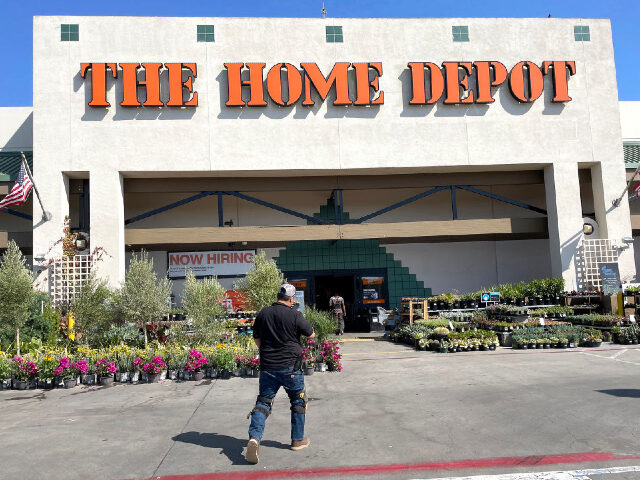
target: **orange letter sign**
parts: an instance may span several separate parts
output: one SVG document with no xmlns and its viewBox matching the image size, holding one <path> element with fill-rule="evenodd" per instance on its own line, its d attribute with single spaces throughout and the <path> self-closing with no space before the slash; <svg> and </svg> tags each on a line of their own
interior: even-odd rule
<svg viewBox="0 0 640 480">
<path fill-rule="evenodd" d="M 509 75 L 509 85 L 512 95 L 519 101 L 523 103 L 531 103 L 541 96 L 544 86 L 543 76 L 542 72 L 538 66 L 532 62 L 528 61 L 521 61 L 514 66 Z M 526 81 L 526 91 L 525 88 L 525 74 L 527 78 Z"/>
<path fill-rule="evenodd" d="M 324 77 L 316 63 L 300 63 L 305 72 L 305 93 L 303 105 L 308 106 L 313 106 L 314 102 L 311 98 L 311 86 L 312 83 L 322 100 L 325 100 L 332 86 L 335 84 L 336 88 L 336 100 L 332 103 L 335 105 L 351 105 L 352 103 L 349 97 L 348 74 L 349 62 L 337 62 L 334 66 L 328 78 Z"/>
<path fill-rule="evenodd" d="M 294 104 L 300 97 L 302 93 L 302 78 L 299 72 L 295 66 L 289 63 L 278 63 L 271 68 L 267 76 L 267 87 L 270 98 L 277 104 L 283 106 L 289 106 Z M 287 72 L 287 102 L 284 101 L 282 95 L 282 82 L 281 71 L 284 67 Z"/>
<path fill-rule="evenodd" d="M 117 79 L 117 70 L 116 63 L 81 63 L 81 68 L 80 73 L 82 78 L 85 78 L 88 70 L 91 69 L 92 93 L 92 97 L 88 105 L 94 107 L 109 107 L 110 105 L 106 98 L 106 70 L 109 68 L 113 77 Z"/>
<path fill-rule="evenodd" d="M 197 75 L 196 63 L 166 63 L 165 65 L 169 71 L 169 101 L 165 104 L 168 106 L 175 106 L 179 107 L 186 106 L 198 106 L 198 93 L 193 90 L 193 80 Z M 182 69 L 190 70 L 189 77 L 186 81 L 182 81 Z M 192 95 L 190 99 L 185 102 L 183 95 L 185 87 Z"/>
<path fill-rule="evenodd" d="M 142 65 L 145 70 L 145 80 L 141 81 L 137 81 L 137 71 L 141 64 L 135 63 L 119 63 L 122 69 L 123 95 L 123 100 L 119 105 L 129 107 L 134 106 L 141 106 L 137 97 L 137 86 L 146 86 L 146 99 L 143 106 L 163 106 L 160 96 L 160 84 L 159 73 L 162 63 L 143 63 Z"/>
<path fill-rule="evenodd" d="M 549 68 L 552 67 L 552 71 L 554 96 L 551 102 L 567 102 L 573 100 L 568 94 L 568 85 L 567 66 L 569 70 L 569 77 L 576 73 L 575 61 L 545 61 L 543 64 L 543 71 L 545 75 L 548 74 Z"/>
</svg>

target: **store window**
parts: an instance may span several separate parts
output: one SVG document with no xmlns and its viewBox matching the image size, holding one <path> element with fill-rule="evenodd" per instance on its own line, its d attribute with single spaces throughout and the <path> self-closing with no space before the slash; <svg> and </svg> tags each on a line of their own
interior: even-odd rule
<svg viewBox="0 0 640 480">
<path fill-rule="evenodd" d="M 342 26 L 326 26 L 326 39 L 327 43 L 343 43 L 343 35 Z"/>
<path fill-rule="evenodd" d="M 454 42 L 469 42 L 469 31 L 468 26 L 452 26 L 452 33 Z"/>
<path fill-rule="evenodd" d="M 590 41 L 590 27 L 588 26 L 574 26 L 574 33 L 575 41 Z"/>
<path fill-rule="evenodd" d="M 197 25 L 197 42 L 215 42 L 214 29 L 214 25 Z"/>
<path fill-rule="evenodd" d="M 61 24 L 61 41 L 79 41 L 79 24 Z"/>
</svg>

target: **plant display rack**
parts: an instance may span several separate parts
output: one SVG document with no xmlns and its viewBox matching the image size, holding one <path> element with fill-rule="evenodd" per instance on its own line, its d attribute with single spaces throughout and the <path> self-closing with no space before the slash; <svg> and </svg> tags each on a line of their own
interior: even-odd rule
<svg viewBox="0 0 640 480">
<path fill-rule="evenodd" d="M 400 316 L 401 324 L 413 325 L 414 314 L 415 310 L 423 309 L 423 318 L 428 318 L 428 302 L 427 298 L 403 297 L 401 300 L 401 311 Z"/>
<path fill-rule="evenodd" d="M 591 293 L 574 293 L 566 295 L 566 305 L 572 308 L 577 314 L 588 313 L 604 313 L 603 302 L 603 297 L 601 294 Z"/>
</svg>

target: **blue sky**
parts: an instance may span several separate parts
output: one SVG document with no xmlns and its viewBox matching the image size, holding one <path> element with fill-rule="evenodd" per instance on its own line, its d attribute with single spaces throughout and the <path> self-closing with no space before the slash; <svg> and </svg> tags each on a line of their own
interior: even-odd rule
<svg viewBox="0 0 640 480">
<path fill-rule="evenodd" d="M 148 0 L 96 2 L 89 0 L 0 0 L 0 58 L 4 71 L 0 78 L 0 106 L 32 106 L 32 15 L 122 15 L 145 16 L 228 16 L 319 17 L 322 0 L 246 0 L 239 2 L 224 0 L 191 0 L 187 3 L 173 0 Z M 640 57 L 640 0 L 562 0 L 496 1 L 466 0 L 448 1 L 426 0 L 325 0 L 329 17 L 546 17 L 550 13 L 555 17 L 586 18 L 610 18 L 612 23 L 619 94 L 620 100 L 640 100 L 636 68 Z"/>
</svg>

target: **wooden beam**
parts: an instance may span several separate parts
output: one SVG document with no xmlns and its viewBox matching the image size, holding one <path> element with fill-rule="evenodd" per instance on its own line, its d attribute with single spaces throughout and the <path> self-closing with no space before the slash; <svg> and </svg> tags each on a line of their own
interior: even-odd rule
<svg viewBox="0 0 640 480">
<path fill-rule="evenodd" d="M 0 248 L 7 248 L 8 244 L 8 232 L 0 232 Z"/>
<path fill-rule="evenodd" d="M 640 214 L 632 214 L 631 217 L 631 222 L 632 230 L 640 230 Z"/>
<path fill-rule="evenodd" d="M 233 242 L 267 243 L 309 240 L 365 239 L 372 238 L 384 240 L 435 237 L 467 237 L 471 239 L 476 236 L 522 234 L 546 234 L 547 222 L 545 217 L 540 218 L 512 218 L 434 221 L 380 223 L 337 225 L 285 226 L 257 227 L 213 227 L 125 229 L 125 244 L 130 245 L 191 245 Z"/>
<path fill-rule="evenodd" d="M 242 178 L 232 177 L 222 178 L 208 177 L 186 178 L 124 178 L 124 193 L 224 191 L 258 192 L 263 191 L 321 191 L 339 188 L 348 190 L 413 188 L 426 188 L 442 185 L 475 185 L 479 186 L 502 185 L 544 184 L 544 176 L 541 170 L 526 170 L 522 171 L 496 172 L 472 172 L 456 173 L 375 175 L 296 177 Z"/>
<path fill-rule="evenodd" d="M 0 195 L 7 195 L 9 191 L 9 184 L 5 182 L 1 183 L 0 184 Z"/>
</svg>

